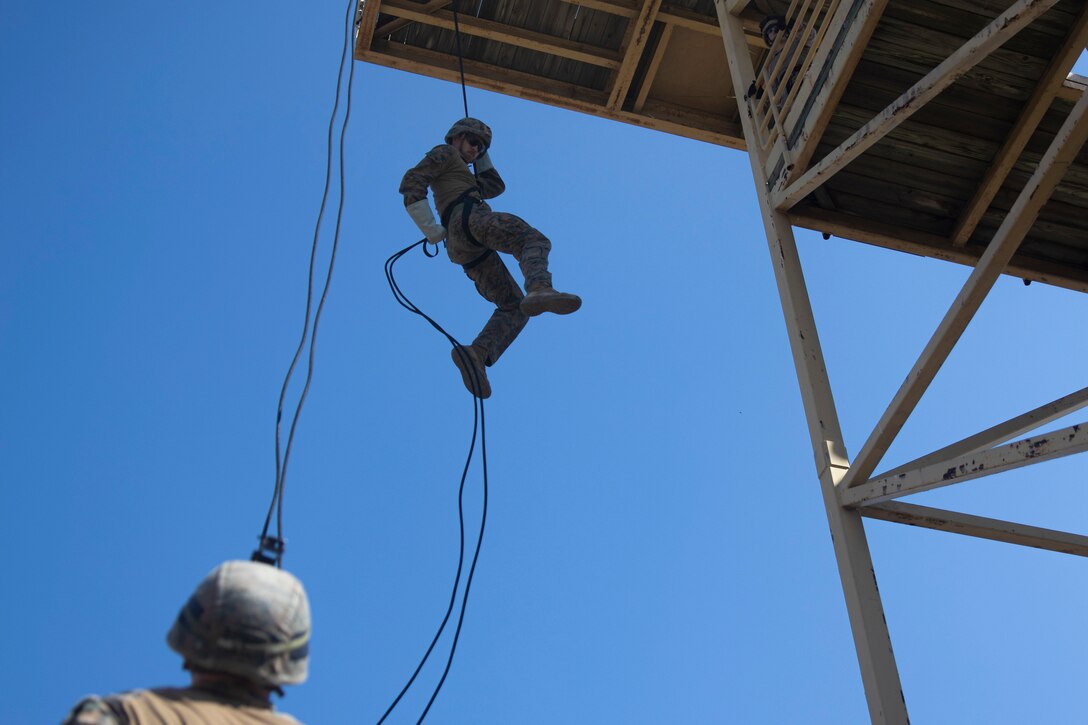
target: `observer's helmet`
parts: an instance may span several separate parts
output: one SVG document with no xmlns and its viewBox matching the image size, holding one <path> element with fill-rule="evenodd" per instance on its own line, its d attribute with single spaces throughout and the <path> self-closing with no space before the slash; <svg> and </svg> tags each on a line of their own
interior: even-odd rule
<svg viewBox="0 0 1088 725">
<path fill-rule="evenodd" d="M 188 669 L 232 673 L 267 687 L 302 683 L 307 677 L 311 620 L 308 600 L 301 583 L 293 575 L 267 564 L 247 561 L 228 561 L 215 568 L 199 585 L 179 613 L 167 637 L 169 646 L 184 657 Z"/>
<path fill-rule="evenodd" d="M 786 19 L 781 15 L 770 15 L 763 18 L 760 23 L 760 32 L 765 45 L 769 48 L 772 43 L 769 35 L 772 30 L 776 30 L 780 32 L 787 28 Z"/>
<path fill-rule="evenodd" d="M 483 142 L 485 147 L 484 151 L 490 147 L 492 140 L 492 133 L 490 128 L 484 123 L 478 119 L 466 117 L 459 120 L 450 128 L 445 137 L 446 143 L 451 143 L 455 138 L 467 133 L 476 136 Z"/>
</svg>

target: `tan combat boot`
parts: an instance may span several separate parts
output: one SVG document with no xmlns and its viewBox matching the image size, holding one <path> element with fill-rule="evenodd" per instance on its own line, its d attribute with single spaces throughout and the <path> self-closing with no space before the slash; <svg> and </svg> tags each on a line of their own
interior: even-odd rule
<svg viewBox="0 0 1088 725">
<path fill-rule="evenodd" d="M 562 315 L 573 313 L 581 307 L 581 299 L 577 295 L 559 292 L 549 286 L 535 288 L 527 294 L 520 304 L 520 308 L 523 313 L 531 317 L 547 312 Z"/>
<path fill-rule="evenodd" d="M 491 389 L 486 374 L 484 360 L 486 354 L 475 345 L 467 346 L 458 345 L 451 350 L 451 357 L 461 374 L 464 385 L 472 394 L 481 399 L 487 399 L 491 394 Z"/>
</svg>

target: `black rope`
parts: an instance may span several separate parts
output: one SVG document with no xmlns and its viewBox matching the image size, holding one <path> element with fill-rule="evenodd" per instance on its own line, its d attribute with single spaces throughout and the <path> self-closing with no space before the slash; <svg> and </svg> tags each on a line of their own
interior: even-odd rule
<svg viewBox="0 0 1088 725">
<path fill-rule="evenodd" d="M 339 171 L 340 191 L 335 230 L 325 282 L 313 321 L 312 334 L 310 328 L 314 281 L 314 271 L 320 230 L 329 194 L 333 156 L 333 131 L 340 102 L 345 62 L 349 62 L 349 50 L 358 0 L 349 0 L 345 22 L 345 35 L 340 60 L 333 109 L 329 120 L 325 185 L 314 231 L 310 258 L 304 326 L 299 344 L 284 379 L 277 407 L 275 430 L 276 476 L 273 495 L 259 539 L 259 546 L 251 558 L 281 566 L 284 552 L 283 521 L 283 497 L 288 463 L 298 422 L 313 377 L 316 341 L 319 323 L 332 280 L 342 223 L 345 193 L 344 142 L 351 111 L 352 87 L 355 63 L 350 63 L 347 85 L 345 112 L 339 140 Z M 282 458 L 280 454 L 282 415 L 288 386 L 296 366 L 308 341 L 310 346 L 305 384 L 296 406 Z M 267 536 L 274 513 L 276 517 L 276 537 Z"/>
<path fill-rule="evenodd" d="M 461 33 L 459 29 L 458 14 L 458 5 L 457 0 L 453 0 L 452 7 L 454 23 L 456 48 L 458 59 L 460 74 L 461 89 L 462 91 L 465 117 L 469 117 L 463 58 L 461 43 Z"/>
<path fill-rule="evenodd" d="M 474 407 L 473 431 L 467 458 L 461 475 L 458 498 L 459 532 L 459 550 L 458 565 L 449 603 L 441 622 L 426 651 L 407 682 L 378 721 L 378 725 L 384 722 L 410 688 L 423 668 L 446 627 L 455 606 L 462 573 L 465 555 L 464 492 L 468 472 L 475 449 L 478 429 L 481 445 L 483 480 L 483 499 L 481 520 L 475 549 L 466 580 L 465 588 L 449 654 L 442 675 L 417 723 L 422 723 L 439 693 L 452 666 L 464 619 L 469 594 L 485 531 L 488 496 L 488 483 L 486 445 L 486 430 L 483 400 L 473 395 Z M 480 390 L 480 381 L 475 367 L 460 344 L 434 320 L 417 307 L 401 290 L 395 279 L 393 268 L 396 262 L 415 247 L 421 245 L 425 256 L 432 257 L 437 255 L 437 244 L 435 254 L 427 253 L 427 240 L 423 239 L 392 255 L 385 263 L 386 278 L 397 302 L 410 311 L 422 317 L 449 341 L 465 368 L 469 370 L 474 389 Z"/>
</svg>

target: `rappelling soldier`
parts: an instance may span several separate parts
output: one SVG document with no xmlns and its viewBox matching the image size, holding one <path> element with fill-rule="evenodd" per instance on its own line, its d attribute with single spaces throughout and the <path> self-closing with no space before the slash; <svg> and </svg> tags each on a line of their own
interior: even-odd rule
<svg viewBox="0 0 1088 725">
<path fill-rule="evenodd" d="M 275 711 L 270 697 L 273 692 L 283 695 L 281 686 L 302 683 L 307 677 L 311 624 L 308 600 L 301 583 L 292 575 L 268 564 L 243 561 L 229 561 L 215 568 L 200 584 L 179 613 L 167 637 L 168 645 L 185 659 L 183 666 L 191 673 L 191 687 L 136 690 L 102 697 L 90 696 L 76 705 L 61 725 L 139 725 L 175 723 L 190 725 L 299 725 L 296 719 Z"/>
<path fill-rule="evenodd" d="M 475 118 L 463 118 L 451 126 L 444 143 L 431 149 L 418 164 L 405 173 L 399 188 L 409 215 L 431 243 L 445 242 L 450 261 L 460 264 L 481 295 L 497 308 L 471 345 L 454 347 L 451 355 L 467 389 L 479 398 L 488 398 L 491 392 L 484 367 L 493 365 L 526 325 L 528 318 L 546 312 L 569 315 L 582 305 L 579 296 L 554 290 L 547 263 L 552 242 L 516 215 L 493 211 L 484 200 L 499 196 L 506 186 L 490 160 L 491 128 Z M 510 253 L 519 263 L 525 284 L 525 295 L 496 252 Z M 437 222 L 428 201 L 428 186 L 433 193 L 442 223 Z"/>
</svg>

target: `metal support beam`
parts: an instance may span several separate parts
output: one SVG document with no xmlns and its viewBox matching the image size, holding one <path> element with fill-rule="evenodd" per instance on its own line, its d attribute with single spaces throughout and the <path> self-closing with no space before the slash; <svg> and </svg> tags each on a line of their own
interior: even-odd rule
<svg viewBox="0 0 1088 725">
<path fill-rule="evenodd" d="M 787 218 L 773 209 L 766 187 L 767 178 L 757 151 L 753 121 L 746 113 L 740 113 L 751 166 L 805 410 L 818 475 L 872 722 L 882 725 L 907 725 L 909 720 L 863 524 L 860 513 L 843 508 L 838 502 L 837 490 L 849 464 L 793 232 Z M 740 19 L 730 14 L 726 0 L 715 0 L 734 88 L 746 88 L 755 78 Z"/>
<path fill-rule="evenodd" d="M 1031 97 L 1024 106 L 1024 110 L 988 169 L 974 196 L 962 213 L 951 236 L 951 242 L 954 247 L 963 247 L 972 234 L 1002 185 L 1062 86 L 1065 79 L 1083 50 L 1088 39 L 1088 6 L 1085 6 L 1070 31 L 1063 46 L 1051 61 Z"/>
<path fill-rule="evenodd" d="M 1013 544 L 1080 556 L 1088 557 L 1088 536 L 1080 535 L 944 510 L 896 502 L 891 502 L 865 507 L 859 510 L 862 516 L 870 518 L 965 535 Z"/>
<path fill-rule="evenodd" d="M 1081 452 L 1088 450 L 1088 422 L 984 451 L 979 451 L 926 465 L 918 469 L 868 481 L 860 486 L 840 490 L 840 499 L 843 506 L 863 506 L 966 481 Z"/>
<path fill-rule="evenodd" d="M 880 479 L 891 478 L 899 474 L 1002 444 L 1020 435 L 1025 434 L 1088 405 L 1088 386 L 1078 391 L 976 434 L 949 445 L 874 477 Z"/>
<path fill-rule="evenodd" d="M 775 194 L 774 205 L 777 210 L 790 209 L 911 116 L 915 112 L 1040 15 L 1054 5 L 1058 0 L 1019 0 L 981 31 L 909 89 L 795 182 Z"/>
<path fill-rule="evenodd" d="M 1014 203 L 974 270 L 857 457 L 845 481 L 846 487 L 855 486 L 868 479 L 939 370 L 1028 231 L 1088 136 L 1088 93 L 1084 93 L 1071 111 L 1035 171 Z"/>
</svg>

